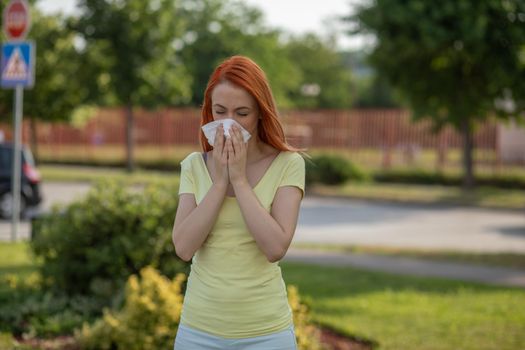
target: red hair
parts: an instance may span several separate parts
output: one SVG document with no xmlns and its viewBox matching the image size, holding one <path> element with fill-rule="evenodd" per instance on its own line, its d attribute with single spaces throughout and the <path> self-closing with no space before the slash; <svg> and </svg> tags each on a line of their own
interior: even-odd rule
<svg viewBox="0 0 525 350">
<path fill-rule="evenodd" d="M 259 109 L 260 117 L 258 128 L 258 135 L 261 140 L 266 143 L 281 151 L 300 151 L 287 143 L 285 137 L 282 125 L 277 112 L 275 102 L 268 81 L 264 72 L 255 62 L 248 58 L 243 56 L 232 56 L 221 63 L 215 70 L 210 77 L 205 92 L 201 115 L 201 126 L 213 121 L 211 96 L 215 87 L 222 82 L 227 81 L 247 91 L 255 100 Z M 201 128 L 200 131 L 200 140 L 203 151 L 209 151 L 213 148 L 208 142 Z"/>
</svg>

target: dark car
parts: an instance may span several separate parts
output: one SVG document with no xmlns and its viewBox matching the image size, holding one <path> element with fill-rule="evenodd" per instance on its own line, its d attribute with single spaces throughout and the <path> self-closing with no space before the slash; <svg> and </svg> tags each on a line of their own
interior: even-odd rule
<svg viewBox="0 0 525 350">
<path fill-rule="evenodd" d="M 42 199 L 40 188 L 41 177 L 35 166 L 31 151 L 27 148 L 23 147 L 21 153 L 21 179 L 20 212 L 22 216 L 28 208 L 38 206 Z M 13 155 L 13 149 L 14 145 L 10 143 L 0 143 L 0 218 L 11 218 L 13 209 L 12 206 L 12 181 Z"/>
</svg>

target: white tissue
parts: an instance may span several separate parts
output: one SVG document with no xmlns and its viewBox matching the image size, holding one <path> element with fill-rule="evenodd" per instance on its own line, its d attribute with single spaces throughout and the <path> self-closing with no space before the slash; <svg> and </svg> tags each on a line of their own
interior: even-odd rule
<svg viewBox="0 0 525 350">
<path fill-rule="evenodd" d="M 226 137 L 230 137 L 229 131 L 232 125 L 234 124 L 238 126 L 242 133 L 244 142 L 247 142 L 251 136 L 249 132 L 242 127 L 239 123 L 232 119 L 222 119 L 220 120 L 216 120 L 207 124 L 201 127 L 210 145 L 214 145 L 216 132 L 217 127 L 222 124 L 224 130 L 224 134 Z"/>
</svg>

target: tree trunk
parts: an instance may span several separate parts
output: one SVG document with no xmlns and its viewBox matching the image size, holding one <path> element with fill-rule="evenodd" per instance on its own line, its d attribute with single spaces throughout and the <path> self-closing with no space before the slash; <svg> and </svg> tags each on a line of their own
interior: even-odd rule
<svg viewBox="0 0 525 350">
<path fill-rule="evenodd" d="M 131 173 L 134 171 L 134 137 L 133 139 L 134 133 L 134 125 L 133 112 L 131 102 L 126 105 L 126 159 L 127 171 Z"/>
<path fill-rule="evenodd" d="M 468 190 L 474 188 L 473 159 L 473 135 L 472 124 L 470 118 L 465 118 L 462 122 L 461 126 L 462 130 L 464 144 L 463 151 L 463 162 L 464 168 L 463 187 Z"/>
<path fill-rule="evenodd" d="M 35 118 L 31 117 L 30 120 L 30 145 L 33 155 L 35 163 L 36 164 L 38 165 L 39 161 L 38 145 L 37 132 L 37 127 Z"/>
</svg>

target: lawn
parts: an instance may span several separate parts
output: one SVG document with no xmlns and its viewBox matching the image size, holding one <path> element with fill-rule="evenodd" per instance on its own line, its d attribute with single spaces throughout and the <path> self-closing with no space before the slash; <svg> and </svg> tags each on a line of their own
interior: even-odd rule
<svg viewBox="0 0 525 350">
<path fill-rule="evenodd" d="M 437 279 L 397 276 L 381 273 L 364 271 L 346 267 L 325 267 L 292 263 L 283 263 L 282 268 L 286 283 L 298 286 L 300 294 L 309 301 L 314 321 L 344 334 L 366 339 L 378 344 L 376 349 L 391 350 L 489 349 L 499 350 L 522 349 L 525 342 L 525 291 L 520 289 L 502 288 Z"/>
<path fill-rule="evenodd" d="M 300 242 L 301 243 L 292 243 L 292 246 L 297 249 L 303 249 L 342 253 L 357 254 L 366 254 L 396 257 L 406 257 L 429 260 L 464 263 L 498 267 L 504 267 L 525 270 L 525 254 L 508 252 L 498 253 L 483 253 L 459 251 L 447 250 L 435 250 L 415 249 L 394 247 L 335 244 L 329 244 Z"/>
<path fill-rule="evenodd" d="M 438 349 L 514 349 L 518 350 L 525 341 L 525 311 L 525 291 L 520 289 L 491 287 L 478 284 L 423 278 L 407 277 L 359 270 L 346 267 L 325 267 L 287 262 L 282 264 L 283 274 L 287 283 L 296 285 L 304 299 L 309 303 L 314 321 L 346 335 L 367 339 L 377 344 L 377 349 L 411 350 Z M 36 269 L 27 247 L 27 243 L 0 243 L 0 278 L 8 273 L 25 276 Z"/>
<path fill-rule="evenodd" d="M 69 145 L 53 146 L 41 144 L 37 147 L 40 159 L 45 162 L 72 162 L 106 164 L 125 163 L 125 145 Z M 139 165 L 156 164 L 160 163 L 175 166 L 187 155 L 194 151 L 200 151 L 199 145 L 146 145 L 136 144 L 134 151 L 135 160 Z M 306 152 L 312 156 L 329 153 L 339 155 L 353 162 L 366 172 L 383 170 L 383 149 L 365 148 L 356 149 L 332 148 L 313 148 Z M 525 176 L 525 167 L 518 165 L 497 164 L 496 160 L 497 154 L 491 150 L 475 149 L 473 155 L 476 165 L 475 169 L 478 175 L 508 175 Z M 437 152 L 432 149 L 421 149 L 417 151 L 411 161 L 407 160 L 402 148 L 398 148 L 391 151 L 391 167 L 394 168 L 411 169 L 409 168 L 431 171 L 437 170 Z M 449 175 L 462 173 L 461 149 L 454 148 L 447 151 L 446 161 L 440 170 Z"/>
<path fill-rule="evenodd" d="M 4 277 L 11 274 L 19 276 L 20 278 L 24 278 L 37 270 L 36 264 L 33 260 L 28 244 L 24 242 L 8 243 L 0 242 L 0 280 Z"/>
<path fill-rule="evenodd" d="M 506 209 L 523 209 L 525 205 L 525 191 L 513 189 L 485 188 L 476 188 L 469 192 L 465 192 L 460 188 L 451 186 L 394 184 L 386 183 L 349 183 L 341 186 L 311 185 L 306 188 L 307 194 L 311 194 L 373 200 L 419 203 L 437 203 Z M 120 168 L 112 168 L 81 166 L 44 165 L 39 167 L 44 181 L 74 181 L 91 182 L 106 179 L 111 179 L 130 184 L 144 184 L 150 182 L 168 182 L 173 181 L 178 182 L 178 172 L 170 171 L 137 170 L 131 174 Z"/>
<path fill-rule="evenodd" d="M 392 183 L 353 183 L 351 182 L 340 186 L 314 185 L 307 188 L 307 193 L 328 196 L 345 197 L 372 200 L 388 201 L 412 203 L 422 203 L 429 204 L 433 203 L 503 209 L 525 209 L 525 191 L 517 189 L 507 189 L 488 187 L 479 187 L 475 188 L 470 191 L 465 191 L 461 188 L 452 186 L 428 185 L 400 184 Z"/>
<path fill-rule="evenodd" d="M 110 180 L 122 182 L 128 185 L 137 184 L 145 184 L 155 182 L 168 182 L 173 181 L 178 182 L 179 176 L 179 172 L 169 171 L 137 170 L 130 174 L 126 170 L 119 168 L 101 167 L 79 166 L 45 165 L 39 167 L 42 177 L 44 181 L 71 182 L 96 182 L 102 180 Z"/>
</svg>

